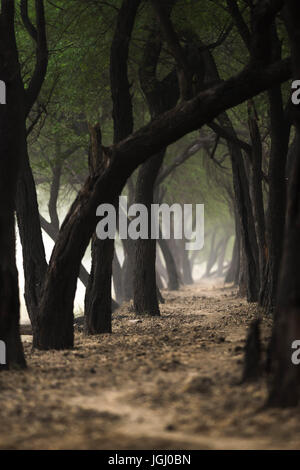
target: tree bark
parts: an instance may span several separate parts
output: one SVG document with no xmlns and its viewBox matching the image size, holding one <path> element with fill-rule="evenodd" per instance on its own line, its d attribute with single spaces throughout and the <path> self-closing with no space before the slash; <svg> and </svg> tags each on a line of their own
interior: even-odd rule
<svg viewBox="0 0 300 470">
<path fill-rule="evenodd" d="M 134 283 L 134 307 L 137 314 L 142 315 L 147 314 L 153 316 L 160 315 L 157 296 L 156 275 L 156 240 L 149 237 L 148 239 L 138 239 L 135 243 Z M 155 181 L 163 160 L 165 153 L 165 149 L 161 153 L 153 157 L 146 163 L 142 167 L 139 172 L 136 190 L 136 202 L 144 204 L 148 212 L 148 237 L 151 232 L 151 206 L 153 202 L 153 194 Z"/>
<path fill-rule="evenodd" d="M 272 378 L 269 397 L 269 404 L 273 406 L 285 407 L 298 405 L 300 398 L 300 366 L 292 362 L 293 342 L 300 339 L 300 278 L 299 274 L 300 264 L 300 254 L 299 247 L 300 227 L 299 222 L 300 216 L 300 112 L 296 105 L 291 105 L 292 117 L 296 132 L 296 146 L 295 157 L 291 165 L 291 171 L 289 177 L 287 208 L 283 255 L 280 272 L 275 314 L 275 320 L 271 345 L 271 362 Z M 298 0 L 286 0 L 285 18 L 292 50 L 293 72 L 294 79 L 299 79 L 300 63 L 300 51 L 299 47 L 300 33 L 300 6 Z"/>
<path fill-rule="evenodd" d="M 1 53 L 0 70 L 0 79 L 4 81 L 6 86 L 6 104 L 0 105 L 0 221 L 0 340 L 5 342 L 6 350 L 6 364 L 0 365 L 0 370 L 4 368 L 22 368 L 26 366 L 19 330 L 19 301 L 18 278 L 15 256 L 15 228 L 14 215 L 17 184 L 26 138 L 25 121 L 25 109 L 24 94 L 15 36 L 14 17 L 14 2 L 8 1 L 2 1 L 1 5 L 0 26 L 0 49 Z"/>
<path fill-rule="evenodd" d="M 27 143 L 24 144 L 24 155 L 21 172 L 18 182 L 17 191 L 16 203 L 18 227 L 22 246 L 23 263 L 25 283 L 25 299 L 27 310 L 33 329 L 36 327 L 36 319 L 38 315 L 39 301 L 41 294 L 42 287 L 47 267 L 46 257 L 43 243 L 36 190 L 27 152 Z"/>
<path fill-rule="evenodd" d="M 271 140 L 271 147 L 268 172 L 269 192 L 268 208 L 266 216 L 267 236 L 267 262 L 264 274 L 265 280 L 260 293 L 260 303 L 269 314 L 273 311 L 275 304 L 278 280 L 283 247 L 286 203 L 286 169 L 289 137 L 290 133 L 290 124 L 285 114 L 281 86 L 271 88 L 268 92 L 271 130 L 270 134 Z M 280 60 L 282 53 L 282 46 L 274 23 L 269 34 L 272 38 L 272 60 Z"/>
</svg>

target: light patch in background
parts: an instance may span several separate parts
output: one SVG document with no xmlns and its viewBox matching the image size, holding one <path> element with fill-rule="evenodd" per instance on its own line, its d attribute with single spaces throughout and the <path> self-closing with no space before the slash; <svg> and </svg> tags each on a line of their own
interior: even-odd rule
<svg viewBox="0 0 300 470">
<path fill-rule="evenodd" d="M 21 323 L 29 323 L 29 319 L 25 303 L 24 296 L 24 274 L 23 267 L 22 248 L 18 232 L 17 230 L 16 256 L 18 272 L 19 274 L 20 301 Z M 77 288 L 74 305 L 74 311 L 75 315 L 83 314 L 85 288 L 79 279 L 77 283 Z M 47 261 L 49 261 L 54 244 L 51 238 L 43 231 L 43 238 L 45 249 Z M 89 270 L 90 264 L 90 250 L 88 249 L 85 255 L 83 262 L 84 266 Z"/>
</svg>

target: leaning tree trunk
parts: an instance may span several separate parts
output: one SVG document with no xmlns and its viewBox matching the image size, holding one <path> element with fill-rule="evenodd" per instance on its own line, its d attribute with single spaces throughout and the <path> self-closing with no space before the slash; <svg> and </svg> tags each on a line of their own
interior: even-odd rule
<svg viewBox="0 0 300 470">
<path fill-rule="evenodd" d="M 40 213 L 39 218 L 40 216 L 41 227 L 45 232 L 52 240 L 55 243 L 57 239 L 59 233 L 52 224 L 51 222 L 49 223 Z M 84 286 L 85 287 L 87 287 L 89 278 L 89 273 L 86 269 L 82 263 L 81 263 L 79 272 L 78 277 Z"/>
</svg>

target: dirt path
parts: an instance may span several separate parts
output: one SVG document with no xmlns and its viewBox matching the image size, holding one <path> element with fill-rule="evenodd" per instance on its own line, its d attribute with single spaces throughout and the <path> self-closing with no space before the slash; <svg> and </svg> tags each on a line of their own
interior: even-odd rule
<svg viewBox="0 0 300 470">
<path fill-rule="evenodd" d="M 203 282 L 177 292 L 165 293 L 166 302 L 161 308 L 162 318 L 136 318 L 127 304 L 114 314 L 113 334 L 87 338 L 79 330 L 76 335 L 76 346 L 73 351 L 53 352 L 32 351 L 27 336 L 24 343 L 29 367 L 26 372 L 3 372 L 0 376 L 0 419 L 2 431 L 0 435 L 0 448 L 19 449 L 254 449 L 300 448 L 300 427 L 299 410 L 262 410 L 266 394 L 265 377 L 257 384 L 240 385 L 243 348 L 247 326 L 255 314 L 255 307 L 238 298 L 232 288 L 224 288 L 219 280 L 212 284 Z M 265 345 L 269 332 L 269 324 L 265 322 L 263 332 Z"/>
</svg>

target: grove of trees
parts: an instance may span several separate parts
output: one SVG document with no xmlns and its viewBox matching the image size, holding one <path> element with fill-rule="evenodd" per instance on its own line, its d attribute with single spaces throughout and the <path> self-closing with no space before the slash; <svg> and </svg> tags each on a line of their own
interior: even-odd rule
<svg viewBox="0 0 300 470">
<path fill-rule="evenodd" d="M 273 332 L 269 347 L 269 405 L 295 406 L 300 399 L 300 371 L 291 361 L 291 343 L 300 338 L 300 253 L 297 248 L 300 234 L 300 110 L 291 100 L 291 80 L 300 80 L 300 6 L 298 0 L 28 0 L 1 0 L 0 31 L 0 78 L 6 85 L 7 101 L 0 109 L 0 338 L 7 346 L 7 363 L 0 368 L 26 368 L 20 333 L 19 292 L 15 250 L 17 225 L 22 247 L 25 287 L 24 297 L 33 332 L 33 347 L 41 350 L 74 348 L 74 300 L 78 278 L 85 285 L 84 322 L 86 335 L 112 333 L 112 310 L 124 301 L 131 301 L 137 315 L 159 316 L 164 286 L 173 291 L 193 282 L 193 266 L 202 261 L 202 253 L 187 252 L 184 247 L 185 240 L 101 240 L 96 237 L 97 207 L 107 202 L 118 208 L 119 196 L 126 195 L 129 203 L 143 204 L 150 209 L 153 203 L 195 203 L 205 199 L 205 252 L 207 277 L 213 272 L 236 285 L 240 295 L 257 304 L 262 314 L 273 317 Z M 50 260 L 46 258 L 42 229 L 54 242 Z M 82 261 L 89 246 L 91 250 L 91 269 L 87 270 Z M 62 222 L 60 209 L 71 196 L 73 200 Z M 225 264 L 230 247 L 232 251 L 231 263 Z M 48 215 L 40 209 L 46 200 Z M 112 299 L 112 281 L 115 295 Z"/>
</svg>

